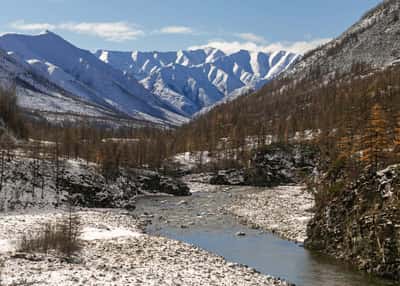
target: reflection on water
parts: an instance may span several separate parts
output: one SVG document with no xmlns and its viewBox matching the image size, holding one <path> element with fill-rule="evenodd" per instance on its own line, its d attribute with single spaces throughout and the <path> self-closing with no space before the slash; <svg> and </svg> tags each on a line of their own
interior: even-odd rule
<svg viewBox="0 0 400 286">
<path fill-rule="evenodd" d="M 195 245 L 224 257 L 229 261 L 247 265 L 261 272 L 285 279 L 299 286 L 386 286 L 395 284 L 372 277 L 357 271 L 345 264 L 320 254 L 310 252 L 294 243 L 283 240 L 271 234 L 248 228 L 239 224 L 236 219 L 222 212 L 218 212 L 222 205 L 228 202 L 231 197 L 230 192 L 220 192 L 216 193 L 200 193 L 190 198 L 185 199 L 185 204 L 180 203 L 181 198 L 157 198 L 138 200 L 138 213 L 148 212 L 154 214 L 153 224 L 148 227 L 148 232 L 161 235 Z M 247 236 L 237 236 L 236 232 L 245 232 Z M 188 228 L 182 228 L 181 224 L 187 224 Z M 209 216 L 201 215 L 208 212 Z"/>
</svg>

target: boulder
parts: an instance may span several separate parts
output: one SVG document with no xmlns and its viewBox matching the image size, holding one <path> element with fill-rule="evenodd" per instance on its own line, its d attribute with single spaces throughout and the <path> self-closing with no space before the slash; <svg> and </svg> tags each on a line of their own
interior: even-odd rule
<svg viewBox="0 0 400 286">
<path fill-rule="evenodd" d="M 244 183 L 243 170 L 230 169 L 228 170 L 223 170 L 219 171 L 215 174 L 210 177 L 210 184 L 217 185 L 243 185 Z"/>
<path fill-rule="evenodd" d="M 139 178 L 140 186 L 141 190 L 148 192 L 155 193 L 161 193 L 170 194 L 176 196 L 189 196 L 191 195 L 189 187 L 185 183 L 178 179 L 170 177 L 161 176 L 157 173 L 153 173 L 145 176 L 140 176 Z"/>
</svg>

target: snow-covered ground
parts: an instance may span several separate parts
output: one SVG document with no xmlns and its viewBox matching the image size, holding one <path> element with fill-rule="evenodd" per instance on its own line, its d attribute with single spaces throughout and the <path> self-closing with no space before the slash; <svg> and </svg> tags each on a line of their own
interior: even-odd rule
<svg viewBox="0 0 400 286">
<path fill-rule="evenodd" d="M 308 222 L 313 217 L 312 209 L 314 205 L 313 195 L 306 191 L 304 186 L 283 186 L 278 188 L 266 189 L 259 192 L 241 195 L 235 199 L 234 203 L 226 209 L 237 216 L 244 222 L 254 227 L 261 228 L 273 232 L 286 239 L 294 241 L 302 244 L 306 238 L 306 230 Z"/>
<path fill-rule="evenodd" d="M 81 218 L 83 229 L 82 237 L 84 246 L 82 251 L 70 264 L 55 255 L 38 254 L 34 255 L 15 255 L 15 243 L 22 234 L 34 230 L 47 221 L 61 218 L 63 213 L 59 211 L 54 211 L 25 214 L 1 214 L 0 219 L 0 245 L 4 266 L 1 272 L 1 285 L 56 285 L 60 286 L 79 285 L 241 285 L 289 285 L 271 277 L 262 275 L 247 267 L 227 262 L 222 258 L 187 244 L 162 237 L 150 236 L 140 232 L 140 220 L 123 211 L 115 210 L 83 210 L 78 213 Z"/>
</svg>

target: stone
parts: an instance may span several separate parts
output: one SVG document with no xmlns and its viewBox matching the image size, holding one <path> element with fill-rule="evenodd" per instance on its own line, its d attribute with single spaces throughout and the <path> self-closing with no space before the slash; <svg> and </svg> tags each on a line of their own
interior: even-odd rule
<svg viewBox="0 0 400 286">
<path fill-rule="evenodd" d="M 239 236 L 246 236 L 246 233 L 244 232 L 238 232 L 234 235 Z"/>
</svg>

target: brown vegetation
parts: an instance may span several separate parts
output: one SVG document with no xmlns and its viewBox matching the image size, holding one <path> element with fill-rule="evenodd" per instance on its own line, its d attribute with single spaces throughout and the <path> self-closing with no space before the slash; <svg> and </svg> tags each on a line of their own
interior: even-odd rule
<svg viewBox="0 0 400 286">
<path fill-rule="evenodd" d="M 54 181 L 58 182 L 62 173 L 62 160 L 66 158 L 80 158 L 98 164 L 100 172 L 108 179 L 112 180 L 117 177 L 122 168 L 142 168 L 165 169 L 166 159 L 180 152 L 208 151 L 231 165 L 233 160 L 242 165 L 246 165 L 252 149 L 266 145 L 272 140 L 285 143 L 295 140 L 306 140 L 306 131 L 314 131 L 313 141 L 320 149 L 325 160 L 333 162 L 342 157 L 347 161 L 360 161 L 349 165 L 362 167 L 371 166 L 382 166 L 394 160 L 393 152 L 398 152 L 400 96 L 400 66 L 395 66 L 382 70 L 373 70 L 361 63 L 355 63 L 350 74 L 338 75 L 329 82 L 321 82 L 316 68 L 308 78 L 298 82 L 282 79 L 275 80 L 256 93 L 221 105 L 191 122 L 175 130 L 154 128 L 122 128 L 110 129 L 97 127 L 87 122 L 52 125 L 44 122 L 30 121 L 23 124 L 33 142 L 23 147 L 30 149 L 36 155 L 37 163 L 32 169 L 33 174 L 39 173 L 41 158 L 51 158 L 55 166 Z M 34 175 L 33 189 L 40 186 L 41 179 L 39 175 Z M 7 122 L 17 122 L 13 118 Z"/>
<path fill-rule="evenodd" d="M 69 257 L 81 249 L 81 243 L 79 239 L 80 231 L 80 222 L 78 216 L 71 214 L 61 221 L 54 223 L 45 223 L 37 233 L 28 233 L 24 234 L 20 241 L 18 249 L 19 252 L 34 252 L 47 253 L 51 251 L 55 251 L 60 254 Z"/>
</svg>

